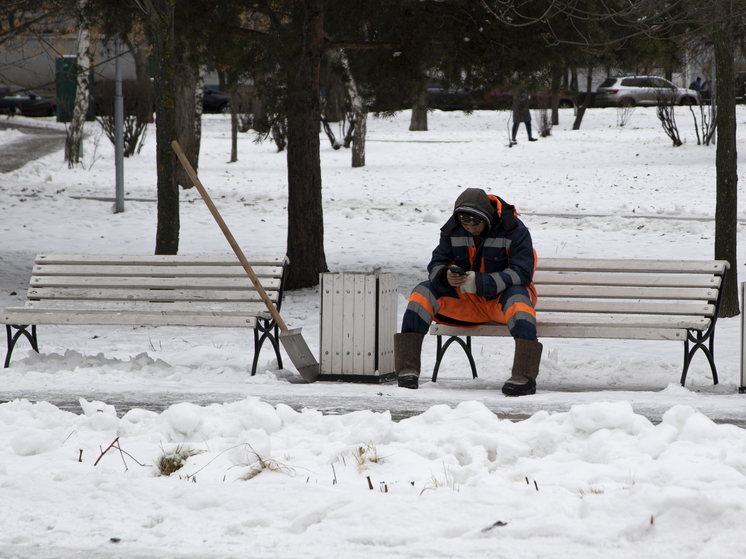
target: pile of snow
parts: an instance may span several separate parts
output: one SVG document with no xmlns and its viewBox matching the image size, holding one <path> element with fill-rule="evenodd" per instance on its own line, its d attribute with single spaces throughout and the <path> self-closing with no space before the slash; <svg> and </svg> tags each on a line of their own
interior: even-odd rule
<svg viewBox="0 0 746 559">
<path fill-rule="evenodd" d="M 666 412 L 658 425 L 635 413 L 628 402 L 599 402 L 556 413 L 540 412 L 520 423 L 499 419 L 480 402 L 465 402 L 453 408 L 440 404 L 417 416 L 394 423 L 388 413 L 358 412 L 337 416 L 250 400 L 202 407 L 182 402 L 159 414 L 136 408 L 119 418 L 111 405 L 81 399 L 82 414 L 62 412 L 49 404 L 18 400 L 0 406 L 0 484 L 3 494 L 1 547 L 5 556 L 74 556 L 161 557 L 295 556 L 322 557 L 478 557 L 490 555 L 528 557 L 664 557 L 739 557 L 743 551 L 739 535 L 746 519 L 746 431 L 730 425 L 717 425 L 689 406 L 675 406 Z M 157 464 L 161 456 L 184 453 L 184 466 L 169 477 L 160 477 Z"/>
</svg>

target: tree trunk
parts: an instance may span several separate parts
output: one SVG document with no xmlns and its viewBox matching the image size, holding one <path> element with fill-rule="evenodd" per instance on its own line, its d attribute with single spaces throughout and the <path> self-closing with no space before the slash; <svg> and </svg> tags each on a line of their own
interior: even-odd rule
<svg viewBox="0 0 746 559">
<path fill-rule="evenodd" d="M 719 85 L 717 97 L 717 122 L 716 179 L 717 187 L 715 221 L 715 259 L 726 260 L 731 264 L 721 302 L 719 317 L 730 317 L 739 315 L 737 249 L 737 166 L 735 92 L 733 85 L 735 81 L 734 62 L 734 43 L 732 23 L 713 34 L 716 65 L 716 74 Z"/>
<path fill-rule="evenodd" d="M 79 27 L 77 45 L 77 85 L 75 102 L 72 119 L 67 131 L 65 146 L 65 160 L 68 164 L 68 168 L 72 169 L 76 164 L 80 163 L 83 131 L 89 103 L 89 69 L 92 55 L 90 47 L 90 24 L 85 13 L 87 0 L 80 0 L 78 3 L 79 19 L 78 23 Z"/>
<path fill-rule="evenodd" d="M 349 66 L 346 54 L 343 50 L 340 55 L 340 59 L 349 76 L 349 80 L 346 85 L 354 119 L 354 131 L 352 151 L 352 168 L 365 167 L 365 144 L 367 129 L 367 118 L 368 112 L 363 100 L 359 94 L 356 83 L 349 70 Z"/>
<path fill-rule="evenodd" d="M 206 70 L 204 66 L 201 66 L 197 75 L 197 80 L 194 95 L 194 125 L 195 147 L 195 154 L 197 162 L 199 161 L 199 157 L 201 146 L 201 134 L 202 132 L 201 119 L 203 112 L 204 84 L 204 78 Z"/>
<path fill-rule="evenodd" d="M 320 117 L 319 80 L 321 59 L 324 51 L 322 0 L 302 0 L 302 30 L 303 38 L 296 71 L 289 74 L 287 128 L 288 204 L 288 232 L 287 249 L 290 262 L 288 272 L 287 289 L 296 289 L 316 286 L 319 282 L 319 274 L 328 270 L 324 250 L 324 236 L 319 128 Z"/>
<path fill-rule="evenodd" d="M 559 104 L 559 96 L 563 70 L 561 66 L 556 65 L 551 68 L 552 73 L 551 80 L 551 93 L 552 97 L 551 106 L 551 122 L 553 126 L 557 126 L 559 123 L 559 110 L 558 112 Z"/>
<path fill-rule="evenodd" d="M 590 104 L 592 89 L 592 82 L 593 64 L 589 64 L 587 71 L 587 76 L 586 93 L 585 98 L 583 102 L 578 108 L 577 114 L 575 120 L 573 124 L 573 130 L 579 130 L 581 125 L 585 110 L 587 109 Z"/>
<path fill-rule="evenodd" d="M 355 111 L 355 124 L 354 137 L 352 149 L 352 168 L 365 167 L 365 142 L 367 130 L 367 110 L 362 110 L 359 112 Z"/>
<path fill-rule="evenodd" d="M 176 157 L 170 144 L 176 137 L 175 93 L 174 12 L 174 2 L 170 0 L 145 0 L 148 12 L 154 60 L 154 102 L 156 114 L 156 134 L 157 192 L 158 204 L 155 254 L 177 254 L 179 246 L 179 194 L 174 175 L 174 170 Z"/>
<path fill-rule="evenodd" d="M 237 162 L 238 159 L 237 154 L 238 119 L 238 109 L 239 105 L 238 92 L 238 83 L 234 76 L 228 75 L 227 87 L 230 98 L 231 131 L 231 149 L 230 162 Z"/>
<path fill-rule="evenodd" d="M 189 162 L 197 172 L 198 164 L 196 140 L 194 132 L 195 104 L 195 91 L 197 83 L 197 74 L 191 66 L 182 61 L 175 64 L 176 113 L 176 137 Z M 177 163 L 174 171 L 176 179 L 176 184 L 186 189 L 192 188 L 194 186 L 182 164 Z"/>
<path fill-rule="evenodd" d="M 427 96 L 426 92 L 420 95 L 413 106 L 409 130 L 412 131 L 428 131 L 427 114 Z"/>
</svg>

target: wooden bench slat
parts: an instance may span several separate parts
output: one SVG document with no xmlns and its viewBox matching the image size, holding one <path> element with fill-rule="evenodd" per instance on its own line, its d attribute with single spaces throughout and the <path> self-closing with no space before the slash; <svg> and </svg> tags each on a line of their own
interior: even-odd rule
<svg viewBox="0 0 746 559">
<path fill-rule="evenodd" d="M 171 277 L 167 278 L 113 277 L 44 276 L 32 276 L 30 284 L 31 288 L 38 287 L 81 287 L 93 289 L 98 288 L 125 288 L 129 287 L 148 288 L 199 289 L 246 289 L 255 290 L 249 277 L 223 278 L 191 278 Z M 272 278 L 259 278 L 262 286 L 266 289 L 279 289 L 280 280 Z"/>
<path fill-rule="evenodd" d="M 35 264 L 53 264 L 126 265 L 188 265 L 205 266 L 224 265 L 228 266 L 233 265 L 242 268 L 241 263 L 234 254 L 218 255 L 120 255 L 40 254 L 35 257 Z M 257 266 L 282 266 L 288 259 L 283 255 L 257 255 L 247 254 L 246 257 L 252 267 Z"/>
<path fill-rule="evenodd" d="M 537 334 L 539 338 L 582 338 L 605 339 L 672 340 L 683 341 L 686 337 L 687 329 L 638 327 L 621 327 L 609 325 L 566 325 L 537 324 Z M 511 337 L 510 333 L 506 325 L 496 324 L 490 326 L 485 325 L 470 329 L 463 329 L 456 331 L 452 328 L 446 328 L 433 326 L 430 333 L 435 335 L 452 336 L 497 337 Z"/>
<path fill-rule="evenodd" d="M 719 289 L 721 284 L 721 277 L 717 276 L 695 275 L 675 275 L 667 274 L 663 275 L 635 274 L 604 274 L 569 272 L 550 272 L 537 269 L 534 278 L 534 284 L 538 287 L 547 284 L 568 285 L 584 285 L 646 287 L 698 287 Z"/>
<path fill-rule="evenodd" d="M 233 266 L 221 265 L 217 266 L 173 265 L 150 266 L 140 265 L 103 265 L 99 266 L 83 265 L 35 265 L 32 272 L 34 276 L 41 276 L 122 277 L 231 277 L 249 278 L 242 266 Z M 257 277 L 279 278 L 282 276 L 282 267 L 274 266 L 251 266 Z"/>
<path fill-rule="evenodd" d="M 256 328 L 256 317 L 237 313 L 208 313 L 204 312 L 194 313 L 173 311 L 153 312 L 142 311 L 124 312 L 120 313 L 104 311 L 82 311 L 72 312 L 68 310 L 41 310 L 21 308 L 8 308 L 2 312 L 3 322 L 8 324 L 41 325 L 96 325 L 119 326 L 183 326 L 206 327 L 233 327 Z"/>
<path fill-rule="evenodd" d="M 595 301 L 548 299 L 539 299 L 536 306 L 536 312 L 600 313 L 670 315 L 713 316 L 716 305 L 689 303 L 676 304 L 672 303 Z"/>
<path fill-rule="evenodd" d="M 109 300 L 56 300 L 52 299 L 40 301 L 26 301 L 24 308 L 39 310 L 92 310 L 125 312 L 134 311 L 152 311 L 163 310 L 169 312 L 177 311 L 184 312 L 232 312 L 255 315 L 267 318 L 271 316 L 263 302 L 230 302 L 220 301 L 216 302 L 178 301 L 165 301 L 121 300 L 117 301 Z"/>
<path fill-rule="evenodd" d="M 580 315 L 542 313 L 537 320 L 537 325 L 555 327 L 559 328 L 580 326 L 587 327 L 607 327 L 611 326 L 629 328 L 676 329 L 691 329 L 703 331 L 707 329 L 711 323 L 709 319 L 701 317 L 679 316 L 656 316 Z M 476 327 L 467 329 L 438 323 L 432 323 L 430 334 L 449 335 L 463 335 L 490 336 L 495 331 L 507 331 L 507 325 L 491 322 Z"/>
<path fill-rule="evenodd" d="M 626 327 L 691 329 L 703 331 L 711 325 L 711 319 L 699 316 L 637 315 L 616 315 L 574 314 L 562 313 L 558 314 L 542 313 L 539 320 L 540 324 L 556 326 L 609 326 L 609 325 Z"/>
<path fill-rule="evenodd" d="M 722 275 L 729 266 L 728 261 L 701 261 L 667 260 L 603 259 L 586 259 L 574 258 L 570 259 L 556 258 L 539 258 L 537 262 L 537 269 L 544 271 L 579 271 L 596 273 L 601 272 L 626 273 L 634 271 L 639 272 L 661 274 L 673 274 L 686 273 Z"/>
<path fill-rule="evenodd" d="M 718 289 L 696 288 L 637 287 L 584 286 L 566 285 L 543 285 L 536 288 L 540 299 L 553 297 L 565 298 L 612 299 L 623 299 L 636 300 L 645 299 L 668 300 L 689 300 L 712 301 L 717 300 Z"/>
<path fill-rule="evenodd" d="M 261 301 L 259 294 L 252 289 L 239 290 L 177 289 L 107 289 L 50 287 L 52 288 L 35 287 L 28 289 L 27 298 L 41 300 L 50 299 L 89 300 L 103 300 L 182 301 L 194 300 L 207 301 L 215 301 L 252 302 Z M 266 289 L 267 294 L 272 302 L 277 303 L 279 292 L 275 289 Z"/>
</svg>

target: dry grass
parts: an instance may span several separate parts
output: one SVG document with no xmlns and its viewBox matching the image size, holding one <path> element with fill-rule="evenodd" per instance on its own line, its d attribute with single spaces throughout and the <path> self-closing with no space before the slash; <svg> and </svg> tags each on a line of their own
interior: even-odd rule
<svg viewBox="0 0 746 559">
<path fill-rule="evenodd" d="M 443 466 L 444 476 L 442 480 L 438 479 L 435 474 L 431 474 L 431 480 L 427 483 L 425 485 L 420 493 L 420 495 L 429 490 L 435 490 L 441 487 L 448 488 L 455 491 L 459 491 L 459 486 L 455 482 L 451 473 L 445 464 Z"/>
<path fill-rule="evenodd" d="M 181 469 L 188 458 L 199 453 L 199 451 L 178 445 L 173 452 L 168 452 L 164 450 L 156 462 L 156 466 L 161 476 L 169 476 Z"/>
</svg>

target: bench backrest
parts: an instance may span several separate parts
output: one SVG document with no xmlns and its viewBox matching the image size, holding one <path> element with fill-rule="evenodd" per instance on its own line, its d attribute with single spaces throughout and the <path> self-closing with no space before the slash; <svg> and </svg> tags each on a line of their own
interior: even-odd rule
<svg viewBox="0 0 746 559">
<path fill-rule="evenodd" d="M 539 298 L 536 312 L 609 313 L 700 316 L 711 317 L 715 315 L 722 282 L 729 265 L 726 261 L 634 260 L 539 258 L 534 280 Z"/>
<path fill-rule="evenodd" d="M 191 303 L 195 310 L 197 305 L 208 308 L 219 305 L 221 309 L 232 306 L 243 311 L 250 307 L 260 312 L 266 308 L 241 264 L 235 256 L 179 255 L 175 256 L 157 255 L 146 256 L 41 254 L 36 257 L 28 292 L 29 306 L 36 308 L 51 308 L 69 306 L 73 301 L 97 309 L 146 306 L 156 303 Z M 285 256 L 248 256 L 246 256 L 266 292 L 279 310 L 282 300 L 285 270 L 288 262 Z"/>
</svg>

